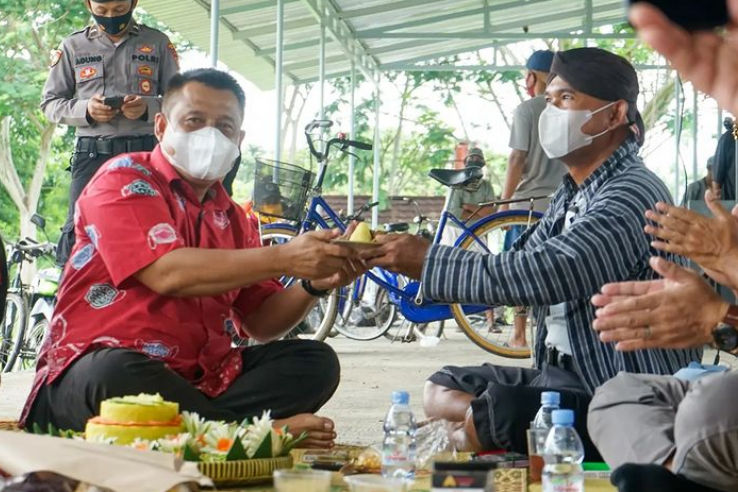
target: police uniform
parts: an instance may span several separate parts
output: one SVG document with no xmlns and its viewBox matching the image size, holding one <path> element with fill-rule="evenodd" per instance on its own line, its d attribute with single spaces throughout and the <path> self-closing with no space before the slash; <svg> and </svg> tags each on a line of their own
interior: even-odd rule
<svg viewBox="0 0 738 492">
<path fill-rule="evenodd" d="M 157 143 L 154 133 L 154 117 L 161 109 L 161 97 L 170 78 L 178 72 L 178 57 L 174 46 L 164 33 L 132 21 L 127 34 L 116 44 L 95 24 L 73 34 L 62 42 L 61 48 L 53 53 L 50 73 L 43 91 L 41 108 L 51 121 L 76 127 L 77 142 L 71 161 L 72 180 L 70 187 L 69 214 L 58 246 L 57 261 L 61 266 L 65 263 L 74 242 L 74 206 L 85 185 L 104 162 L 118 154 L 152 150 Z M 120 113 L 107 123 L 95 122 L 87 113 L 88 100 L 98 93 L 105 97 L 135 95 L 142 96 L 148 108 L 140 119 L 130 120 Z"/>
</svg>

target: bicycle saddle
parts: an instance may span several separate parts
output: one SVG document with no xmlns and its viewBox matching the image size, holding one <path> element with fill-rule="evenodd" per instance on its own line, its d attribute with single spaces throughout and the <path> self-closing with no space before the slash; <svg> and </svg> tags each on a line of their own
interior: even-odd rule
<svg viewBox="0 0 738 492">
<path fill-rule="evenodd" d="M 409 224 L 405 222 L 400 222 L 396 223 L 389 223 L 384 226 L 385 231 L 389 233 L 398 233 L 407 232 L 409 229 Z"/>
<path fill-rule="evenodd" d="M 445 169 L 433 169 L 429 171 L 429 176 L 445 186 L 454 187 L 460 187 L 465 186 L 474 181 L 482 178 L 483 174 L 482 169 L 478 167 L 468 167 L 466 168 L 457 170 Z"/>
</svg>

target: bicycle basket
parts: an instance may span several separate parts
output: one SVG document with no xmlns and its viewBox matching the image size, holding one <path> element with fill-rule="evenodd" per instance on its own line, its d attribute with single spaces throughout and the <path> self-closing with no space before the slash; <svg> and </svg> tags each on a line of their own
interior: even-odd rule
<svg viewBox="0 0 738 492">
<path fill-rule="evenodd" d="M 299 221 L 304 213 L 308 191 L 314 178 L 313 173 L 296 165 L 274 161 L 257 159 L 255 165 L 255 173 L 253 199 L 253 209 L 261 215 L 272 217 L 278 217 L 290 221 Z"/>
</svg>

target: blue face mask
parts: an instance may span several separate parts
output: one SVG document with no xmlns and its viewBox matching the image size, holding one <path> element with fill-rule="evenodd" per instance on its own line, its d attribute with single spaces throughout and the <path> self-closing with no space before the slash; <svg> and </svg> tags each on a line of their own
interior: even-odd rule
<svg viewBox="0 0 738 492">
<path fill-rule="evenodd" d="M 132 10 L 122 16 L 112 17 L 101 16 L 93 14 L 95 21 L 106 34 L 113 35 L 119 34 L 126 29 L 131 21 L 133 12 Z"/>
</svg>

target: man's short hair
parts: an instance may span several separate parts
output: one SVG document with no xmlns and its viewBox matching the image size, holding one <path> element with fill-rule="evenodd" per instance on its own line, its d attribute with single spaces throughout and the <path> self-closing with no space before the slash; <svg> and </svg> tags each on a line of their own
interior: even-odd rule
<svg viewBox="0 0 738 492">
<path fill-rule="evenodd" d="M 211 88 L 219 90 L 228 90 L 232 92 L 237 99 L 242 114 L 245 109 L 245 95 L 243 90 L 235 78 L 226 72 L 212 68 L 201 68 L 175 74 L 169 81 L 163 99 L 163 106 L 165 112 L 169 105 L 169 100 L 175 95 L 181 91 L 185 85 L 191 82 L 199 82 Z"/>
</svg>

